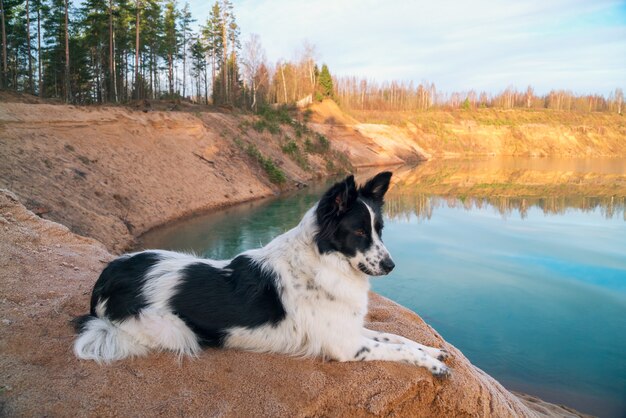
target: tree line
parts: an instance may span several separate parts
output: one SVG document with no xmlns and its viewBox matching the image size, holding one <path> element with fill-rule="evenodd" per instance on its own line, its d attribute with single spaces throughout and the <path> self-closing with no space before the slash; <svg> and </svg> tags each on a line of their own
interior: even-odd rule
<svg viewBox="0 0 626 418">
<path fill-rule="evenodd" d="M 2 35 L 2 66 L 0 70 L 0 88 L 11 89 L 49 98 L 59 98 L 72 103 L 122 103 L 139 99 L 186 98 L 196 102 L 256 109 L 265 103 L 293 103 L 305 97 L 323 97 L 332 95 L 332 79 L 326 65 L 320 70 L 315 61 L 315 47 L 305 43 L 297 59 L 269 65 L 258 35 L 251 35 L 242 46 L 233 6 L 230 0 L 217 0 L 211 7 L 208 19 L 193 30 L 194 19 L 187 2 L 181 8 L 175 0 L 23 0 L 0 0 L 0 11 Z"/>
<path fill-rule="evenodd" d="M 79 104 L 98 103 L 126 103 L 132 100 L 185 98 L 198 103 L 225 105 L 256 110 L 267 104 L 304 104 L 330 96 L 346 108 L 364 110 L 425 110 L 433 107 L 472 108 L 487 107 L 510 108 L 516 107 L 587 111 L 622 111 L 624 93 L 618 88 L 607 97 L 600 95 L 577 95 L 569 91 L 559 90 L 537 96 L 531 86 L 520 92 L 511 87 L 496 95 L 476 91 L 445 93 L 437 90 L 435 84 L 391 81 L 382 83 L 355 77 L 333 77 L 326 65 L 318 66 L 316 48 L 306 41 L 293 59 L 269 63 L 258 35 L 250 35 L 243 43 L 231 0 L 218 0 L 211 6 L 209 17 L 194 30 L 194 20 L 187 2 L 181 7 L 175 0 L 0 0 L 2 60 L 0 71 L 0 87 Z"/>
<path fill-rule="evenodd" d="M 587 112 L 606 111 L 622 113 L 624 100 L 622 88 L 617 88 L 606 97 L 599 94 L 576 94 L 568 90 L 551 90 L 548 94 L 540 95 L 536 94 L 532 86 L 528 86 L 526 90 L 520 91 L 512 86 L 494 95 L 483 91 L 479 93 L 474 90 L 448 93 L 439 91 L 433 83 L 424 82 L 415 86 L 413 82 L 402 82 L 394 81 L 381 83 L 357 77 L 338 77 L 335 82 L 337 100 L 346 108 L 357 110 L 409 111 L 414 110 L 426 110 L 432 108 L 461 108 L 465 109 L 488 108 L 498 108 L 509 109 L 516 108 L 539 109 L 543 108 L 566 111 L 582 111 Z"/>
</svg>

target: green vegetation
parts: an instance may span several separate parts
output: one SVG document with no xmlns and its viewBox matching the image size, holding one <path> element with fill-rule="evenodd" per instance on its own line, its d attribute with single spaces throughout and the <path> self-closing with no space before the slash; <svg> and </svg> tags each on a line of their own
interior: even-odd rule
<svg viewBox="0 0 626 418">
<path fill-rule="evenodd" d="M 281 148 L 283 152 L 291 157 L 293 161 L 294 161 L 303 169 L 308 171 L 310 169 L 310 165 L 306 155 L 302 151 L 296 142 L 296 141 L 289 139 L 287 143 L 284 144 Z"/>
<path fill-rule="evenodd" d="M 194 29 L 190 5 L 174 0 L 2 0 L 2 20 L 0 89 L 25 92 L 44 98 L 55 98 L 78 104 L 105 103 L 128 103 L 138 100 L 176 100 L 178 105 L 168 110 L 182 109 L 181 101 L 249 110 L 267 109 L 269 104 L 293 104 L 312 97 L 317 101 L 332 97 L 348 111 L 369 111 L 428 112 L 433 109 L 449 111 L 487 109 L 548 110 L 592 114 L 596 112 L 623 113 L 624 95 L 620 87 L 607 94 L 577 94 L 571 91 L 554 89 L 545 94 L 537 94 L 531 85 L 522 90 L 510 86 L 498 93 L 472 90 L 468 85 L 464 91 L 446 92 L 438 91 L 434 83 L 424 82 L 415 86 L 412 80 L 393 80 L 382 82 L 347 76 L 333 78 L 327 65 L 317 66 L 315 46 L 304 42 L 296 60 L 271 63 L 266 60 L 263 46 L 258 35 L 242 43 L 233 0 L 219 0 L 203 6 L 210 15 Z M 254 129 L 276 132 L 278 126 L 263 116 Z M 304 113 L 305 123 L 310 115 Z"/>
<path fill-rule="evenodd" d="M 323 63 L 322 69 L 319 75 L 319 88 L 318 95 L 316 95 L 316 100 L 320 101 L 324 98 L 332 98 L 334 95 L 333 80 L 327 65 Z"/>
<path fill-rule="evenodd" d="M 276 184 L 281 184 L 285 183 L 287 179 L 283 171 L 269 158 L 264 157 L 258 149 L 254 144 L 249 144 L 246 148 L 247 154 L 258 162 L 265 171 L 270 181 Z"/>
<path fill-rule="evenodd" d="M 305 141 L 305 148 L 307 152 L 319 154 L 323 154 L 327 153 L 330 149 L 330 141 L 323 135 L 319 133 L 315 133 L 314 141 L 311 141 L 308 137 Z"/>
<path fill-rule="evenodd" d="M 265 105 L 260 107 L 259 111 L 257 113 L 259 119 L 253 124 L 253 128 L 258 132 L 268 131 L 272 134 L 278 134 L 280 131 L 280 125 L 283 124 L 291 125 L 295 123 L 289 112 L 293 110 L 293 108 L 286 105 L 282 105 L 276 108 Z"/>
<path fill-rule="evenodd" d="M 307 126 L 305 121 L 305 123 L 301 123 L 297 121 L 294 121 L 293 124 L 295 136 L 299 139 L 305 134 L 309 134 L 311 131 Z"/>
</svg>

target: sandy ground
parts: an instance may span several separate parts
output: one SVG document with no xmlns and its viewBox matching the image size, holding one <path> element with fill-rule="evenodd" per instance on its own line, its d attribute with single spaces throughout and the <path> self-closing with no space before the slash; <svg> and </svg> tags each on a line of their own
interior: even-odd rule
<svg viewBox="0 0 626 418">
<path fill-rule="evenodd" d="M 249 416 L 364 416 L 459 417 L 463 416 L 500 417 L 579 416 L 575 412 L 531 398 L 523 399 L 509 392 L 488 375 L 471 365 L 462 353 L 446 342 L 415 314 L 379 296 L 372 294 L 367 326 L 378 330 L 397 333 L 426 344 L 444 347 L 454 354 L 449 363 L 453 370 L 453 376 L 445 381 L 434 378 L 426 370 L 412 366 L 387 362 L 343 363 L 225 350 L 207 350 L 194 360 L 186 359 L 179 363 L 171 353 L 161 353 L 104 366 L 76 359 L 70 351 L 74 336 L 68 322 L 73 316 L 87 312 L 91 288 L 104 264 L 113 257 L 101 243 L 72 233 L 64 226 L 38 217 L 21 205 L 14 194 L 4 191 L 0 195 L 0 352 L 0 416 L 218 416 L 234 417 Z"/>
</svg>

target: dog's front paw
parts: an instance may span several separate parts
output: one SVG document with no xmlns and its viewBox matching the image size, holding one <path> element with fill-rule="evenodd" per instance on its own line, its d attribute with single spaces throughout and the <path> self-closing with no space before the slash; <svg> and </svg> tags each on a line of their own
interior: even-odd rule
<svg viewBox="0 0 626 418">
<path fill-rule="evenodd" d="M 441 361 L 443 361 L 447 360 L 451 356 L 449 352 L 447 350 L 443 349 L 438 349 L 439 353 L 436 356 L 437 359 Z"/>
<path fill-rule="evenodd" d="M 442 379 L 447 378 L 451 376 L 451 370 L 446 365 L 442 364 L 435 364 L 430 367 L 430 370 L 433 375 L 434 376 Z"/>
</svg>

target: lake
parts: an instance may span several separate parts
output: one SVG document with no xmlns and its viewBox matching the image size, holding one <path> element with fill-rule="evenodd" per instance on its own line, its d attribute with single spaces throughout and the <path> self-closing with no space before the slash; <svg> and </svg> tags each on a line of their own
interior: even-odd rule
<svg viewBox="0 0 626 418">
<path fill-rule="evenodd" d="M 507 387 L 603 417 L 626 417 L 626 213 L 624 207 L 626 192 L 626 161 L 614 159 L 551 159 L 493 158 L 485 159 L 436 161 L 394 169 L 394 183 L 387 196 L 384 239 L 397 265 L 390 276 L 372 279 L 373 290 L 417 312 L 473 362 Z M 268 243 L 272 238 L 296 225 L 305 211 L 318 200 L 328 183 L 322 182 L 303 190 L 202 215 L 157 229 L 142 238 L 143 247 L 193 251 L 211 258 L 229 258 L 242 251 Z M 368 171 L 357 174 L 360 181 L 376 171 Z"/>
</svg>

